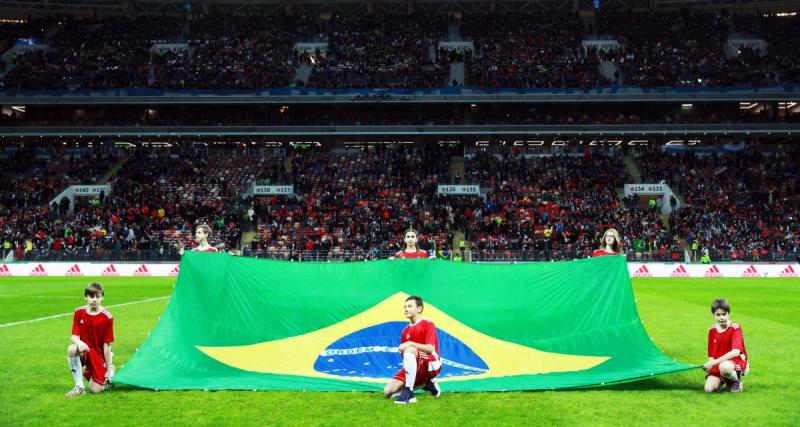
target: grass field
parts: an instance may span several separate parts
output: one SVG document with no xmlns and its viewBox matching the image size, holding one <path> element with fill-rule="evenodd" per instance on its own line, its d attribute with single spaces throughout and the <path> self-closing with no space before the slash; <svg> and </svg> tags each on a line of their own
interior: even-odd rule
<svg viewBox="0 0 800 427">
<path fill-rule="evenodd" d="M 439 399 L 421 396 L 417 405 L 397 406 L 373 393 L 265 392 L 157 392 L 120 386 L 112 392 L 69 400 L 62 396 L 73 384 L 65 361 L 73 310 L 84 303 L 81 290 L 91 278 L 0 278 L 0 407 L 3 425 L 140 425 L 163 424 L 190 425 L 423 425 L 488 425 L 507 424 L 565 425 L 800 425 L 798 366 L 792 355 L 800 353 L 800 279 L 634 279 L 634 288 L 640 315 L 650 336 L 662 351 L 681 362 L 696 364 L 704 363 L 706 331 L 713 321 L 708 306 L 712 299 L 725 295 L 732 303 L 732 319 L 742 324 L 752 368 L 742 394 L 721 393 L 707 396 L 702 392 L 703 372 L 696 370 L 616 386 L 569 391 L 445 394 Z M 121 367 L 148 335 L 167 303 L 175 278 L 101 278 L 107 290 L 104 303 L 115 316 L 115 364 Z"/>
</svg>

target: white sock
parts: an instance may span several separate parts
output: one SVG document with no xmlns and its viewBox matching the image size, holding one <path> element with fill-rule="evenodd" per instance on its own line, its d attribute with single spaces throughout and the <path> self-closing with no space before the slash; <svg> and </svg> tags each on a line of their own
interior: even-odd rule
<svg viewBox="0 0 800 427">
<path fill-rule="evenodd" d="M 405 371 L 405 385 L 413 390 L 416 378 L 417 368 L 417 358 L 415 354 L 411 352 L 405 352 L 403 358 L 403 364 Z"/>
<path fill-rule="evenodd" d="M 67 359 L 69 368 L 70 368 L 76 386 L 83 388 L 84 387 L 83 382 L 83 370 L 81 364 L 80 357 L 69 357 L 68 355 Z"/>
</svg>

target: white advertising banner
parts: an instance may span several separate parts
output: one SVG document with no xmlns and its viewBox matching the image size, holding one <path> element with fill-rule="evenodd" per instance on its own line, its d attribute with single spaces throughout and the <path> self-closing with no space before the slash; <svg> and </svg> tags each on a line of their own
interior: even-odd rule
<svg viewBox="0 0 800 427">
<path fill-rule="evenodd" d="M 624 184 L 624 194 L 626 197 L 631 195 L 654 196 L 661 196 L 663 199 L 661 203 L 661 209 L 662 213 L 667 214 L 671 213 L 671 206 L 669 202 L 670 197 L 675 194 L 667 184 Z M 675 208 L 681 208 L 680 203 L 678 203 Z"/>
<path fill-rule="evenodd" d="M 132 277 L 164 277 L 177 276 L 179 271 L 179 263 L 133 263 L 99 262 L 35 262 L 31 263 L 18 263 L 0 264 L 0 283 L 3 277 L 50 276 L 55 277 L 83 276 Z M 695 278 L 800 278 L 800 264 L 780 263 L 723 263 L 701 264 L 675 263 L 650 263 L 628 262 L 630 277 L 635 278 L 666 277 Z"/>
<path fill-rule="evenodd" d="M 624 184 L 624 193 L 626 196 L 631 194 L 642 195 L 666 195 L 669 188 L 666 184 Z"/>
<path fill-rule="evenodd" d="M 149 276 L 162 277 L 177 276 L 179 269 L 179 263 L 132 263 L 102 262 L 35 262 L 31 263 L 20 263 L 0 264 L 0 277 L 49 276 L 59 277 L 104 276 L 113 277 L 117 276 L 124 277 L 145 277 Z"/>
<path fill-rule="evenodd" d="M 474 42 L 438 42 L 438 49 L 451 50 L 461 49 L 464 50 L 474 50 Z"/>
<path fill-rule="evenodd" d="M 73 185 L 72 191 L 74 196 L 98 196 L 102 193 L 109 194 L 111 189 L 110 185 Z"/>
<path fill-rule="evenodd" d="M 438 185 L 438 195 L 480 195 L 480 186 L 476 184 L 477 185 Z"/>
<path fill-rule="evenodd" d="M 293 185 L 254 185 L 252 191 L 253 195 L 285 195 L 289 196 L 294 195 L 294 190 Z"/>
<path fill-rule="evenodd" d="M 793 278 L 800 277 L 800 265 L 785 263 L 722 263 L 700 264 L 676 263 L 646 263 L 628 262 L 630 277 L 676 277 L 699 278 L 781 278 Z"/>
</svg>

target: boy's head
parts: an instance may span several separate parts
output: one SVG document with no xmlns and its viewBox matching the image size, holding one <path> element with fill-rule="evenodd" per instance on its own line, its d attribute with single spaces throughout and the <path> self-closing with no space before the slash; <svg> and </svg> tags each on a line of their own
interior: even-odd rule
<svg viewBox="0 0 800 427">
<path fill-rule="evenodd" d="M 730 311 L 730 307 L 727 299 L 723 298 L 721 299 L 717 299 L 712 302 L 711 309 L 712 314 L 714 315 L 717 322 L 721 324 L 727 324 L 729 316 Z"/>
<path fill-rule="evenodd" d="M 103 287 L 100 283 L 96 282 L 92 282 L 87 285 L 84 292 L 84 296 L 87 302 L 91 307 L 96 308 L 101 304 L 104 297 L 104 291 Z"/>
<path fill-rule="evenodd" d="M 211 233 L 211 229 L 208 225 L 204 224 L 201 224 L 196 227 L 195 236 L 196 241 L 199 242 L 206 240 L 210 237 Z"/>
<path fill-rule="evenodd" d="M 404 316 L 410 319 L 420 315 L 424 309 L 424 304 L 422 298 L 418 296 L 410 296 L 405 300 L 404 309 Z"/>
</svg>

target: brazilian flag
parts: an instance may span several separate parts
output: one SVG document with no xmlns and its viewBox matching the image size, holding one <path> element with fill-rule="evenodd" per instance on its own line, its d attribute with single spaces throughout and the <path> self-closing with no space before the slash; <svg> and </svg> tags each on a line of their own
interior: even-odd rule
<svg viewBox="0 0 800 427">
<path fill-rule="evenodd" d="M 425 302 L 423 316 L 436 324 L 443 368 L 438 378 L 444 391 L 493 391 L 571 388 L 628 381 L 694 368 L 674 361 L 656 349 L 643 328 L 637 312 L 625 259 L 614 256 L 558 263 L 504 264 L 455 263 L 438 260 L 404 260 L 345 263 L 302 263 L 233 257 L 223 254 L 189 252 L 183 258 L 177 283 L 168 307 L 150 336 L 116 377 L 117 382 L 153 389 L 336 390 L 378 391 L 401 367 L 400 334 L 408 321 L 403 316 L 403 303 L 409 295 L 420 295 Z"/>
</svg>

